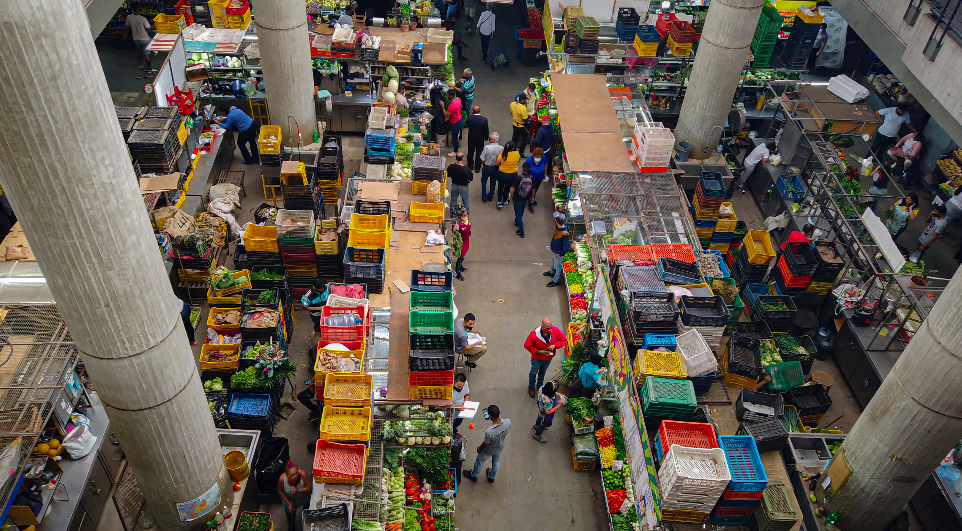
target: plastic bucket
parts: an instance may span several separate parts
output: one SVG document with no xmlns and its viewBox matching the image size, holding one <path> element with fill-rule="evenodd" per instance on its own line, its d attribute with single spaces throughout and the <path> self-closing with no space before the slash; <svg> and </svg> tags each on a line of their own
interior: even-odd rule
<svg viewBox="0 0 962 531">
<path fill-rule="evenodd" d="M 686 141 L 680 141 L 677 146 L 677 150 L 676 161 L 683 162 L 688 160 L 691 151 L 693 146 L 690 142 Z"/>
<path fill-rule="evenodd" d="M 241 481 L 248 477 L 249 473 L 249 469 L 245 454 L 238 450 L 233 450 L 224 455 L 224 461 L 230 478 L 234 481 Z"/>
</svg>

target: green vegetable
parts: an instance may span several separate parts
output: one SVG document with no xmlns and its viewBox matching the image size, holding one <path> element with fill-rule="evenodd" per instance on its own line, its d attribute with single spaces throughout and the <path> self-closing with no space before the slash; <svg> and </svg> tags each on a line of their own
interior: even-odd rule
<svg viewBox="0 0 962 531">
<path fill-rule="evenodd" d="M 205 391 L 223 391 L 224 389 L 223 383 L 222 379 L 218 377 L 203 382 L 203 387 Z"/>
<path fill-rule="evenodd" d="M 576 427 L 584 427 L 591 424 L 597 416 L 597 413 L 594 406 L 588 398 L 575 397 L 568 400 L 566 407 L 567 412 Z"/>
<path fill-rule="evenodd" d="M 381 531 L 381 527 L 380 523 L 367 521 L 354 518 L 351 523 L 351 531 Z"/>
<path fill-rule="evenodd" d="M 284 278 L 284 275 L 266 270 L 260 270 L 251 272 L 251 280 L 280 280 Z"/>
<path fill-rule="evenodd" d="M 276 291 L 268 289 L 261 292 L 255 300 L 251 301 L 248 298 L 248 301 L 254 304 L 272 304 L 276 302 Z"/>
<path fill-rule="evenodd" d="M 397 469 L 399 465 L 399 460 L 400 448 L 387 448 L 383 450 L 383 461 L 384 467 L 393 470 Z"/>
<path fill-rule="evenodd" d="M 604 484 L 606 489 L 624 488 L 625 486 L 622 473 L 623 472 L 609 469 L 603 469 L 602 471 Z"/>
<path fill-rule="evenodd" d="M 421 531 L 421 525 L 416 511 L 408 509 L 404 510 L 404 518 L 403 531 Z"/>
<path fill-rule="evenodd" d="M 420 469 L 424 472 L 424 476 L 427 481 L 433 485 L 439 485 L 445 482 L 447 478 L 448 467 L 450 463 L 450 448 L 446 447 L 439 448 L 414 448 L 408 451 L 404 456 L 406 465 L 410 465 Z"/>
<path fill-rule="evenodd" d="M 231 387 L 233 390 L 243 392 L 261 388 L 261 384 L 256 375 L 256 367 L 249 367 L 244 370 L 234 373 L 231 377 Z"/>
<path fill-rule="evenodd" d="M 766 365 L 783 362 L 779 354 L 774 341 L 765 339 L 760 340 L 760 347 L 761 361 L 763 365 Z"/>
<path fill-rule="evenodd" d="M 241 513 L 238 524 L 237 531 L 269 531 L 271 528 L 271 518 L 269 513 Z"/>
</svg>

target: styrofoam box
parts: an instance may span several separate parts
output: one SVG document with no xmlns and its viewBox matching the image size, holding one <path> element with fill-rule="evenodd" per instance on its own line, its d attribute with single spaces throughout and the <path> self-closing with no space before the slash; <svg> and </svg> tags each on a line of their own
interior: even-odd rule
<svg viewBox="0 0 962 531">
<path fill-rule="evenodd" d="M 852 103 L 863 100 L 868 97 L 870 91 L 844 74 L 830 78 L 827 88 L 828 90 L 847 102 Z"/>
</svg>

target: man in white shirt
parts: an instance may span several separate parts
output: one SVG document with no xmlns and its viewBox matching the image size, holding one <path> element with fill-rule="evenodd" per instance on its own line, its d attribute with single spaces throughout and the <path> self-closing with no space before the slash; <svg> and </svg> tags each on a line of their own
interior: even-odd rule
<svg viewBox="0 0 962 531">
<path fill-rule="evenodd" d="M 757 164 L 763 160 L 767 162 L 771 154 L 776 148 L 775 143 L 768 143 L 759 145 L 744 158 L 742 174 L 735 185 L 741 193 L 745 193 L 744 184 L 753 172 Z"/>
<path fill-rule="evenodd" d="M 490 143 L 481 151 L 480 157 L 482 164 L 481 189 L 482 191 L 482 202 L 489 202 L 493 200 L 495 193 L 495 186 L 499 182 L 498 175 L 499 170 L 498 161 L 498 157 L 503 151 L 504 147 L 498 144 L 499 136 L 498 132 L 492 132 L 489 136 Z M 490 189 L 487 188 L 490 179 Z"/>
<path fill-rule="evenodd" d="M 495 30 L 496 15 L 493 11 L 493 4 L 487 2 L 486 9 L 479 17 L 477 26 L 481 41 L 482 58 L 485 65 L 486 63 L 487 55 L 491 38 Z"/>
<path fill-rule="evenodd" d="M 870 150 L 875 154 L 877 160 L 881 161 L 883 155 L 891 145 L 895 143 L 898 137 L 902 124 L 906 124 L 912 132 L 916 132 L 915 128 L 911 123 L 907 108 L 903 103 L 897 106 L 887 108 L 876 111 L 876 115 L 883 123 L 877 130 Z"/>
<path fill-rule="evenodd" d="M 125 20 L 125 27 L 124 40 L 126 40 L 127 36 L 132 34 L 132 36 L 138 56 L 138 60 L 142 55 L 145 65 L 140 67 L 149 72 L 153 70 L 151 64 L 151 56 L 150 52 L 147 48 L 151 42 L 151 38 L 148 31 L 152 29 L 147 18 L 141 15 L 141 9 L 139 6 L 133 14 L 127 16 Z"/>
</svg>

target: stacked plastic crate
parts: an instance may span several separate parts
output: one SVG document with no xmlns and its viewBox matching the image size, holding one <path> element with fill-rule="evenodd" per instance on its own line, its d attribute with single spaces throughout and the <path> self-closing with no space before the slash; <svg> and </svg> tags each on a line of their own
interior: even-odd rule
<svg viewBox="0 0 962 531">
<path fill-rule="evenodd" d="M 280 179 L 285 208 L 289 210 L 308 210 L 313 211 L 316 218 L 321 211 L 321 204 L 322 194 L 313 177 L 308 174 L 306 165 L 302 162 L 286 161 L 281 166 Z"/>
<path fill-rule="evenodd" d="M 377 129 L 367 128 L 365 136 L 365 162 L 376 164 L 393 164 L 395 160 L 396 141 L 395 140 L 394 129 Z"/>
<path fill-rule="evenodd" d="M 239 1 L 235 0 L 210 0 L 208 3 L 213 27 L 227 29 L 247 29 L 252 20 L 249 2 L 246 0 Z"/>
<path fill-rule="evenodd" d="M 824 17 L 807 11 L 807 5 L 797 12 L 793 22 L 791 32 L 782 51 L 781 58 L 787 69 L 805 69 L 808 60 L 814 46 L 814 42 Z M 809 70 L 815 65 L 808 65 Z"/>
<path fill-rule="evenodd" d="M 317 270 L 314 246 L 315 219 L 313 210 L 294 210 L 280 209 L 276 218 L 278 241 L 278 245 L 283 265 L 287 266 L 288 270 L 291 296 L 298 299 L 308 292 L 317 276 Z"/>
<path fill-rule="evenodd" d="M 620 8 L 618 14 L 615 28 L 620 41 L 625 42 L 632 42 L 639 27 L 640 20 L 640 16 L 635 9 L 631 7 Z"/>
<path fill-rule="evenodd" d="M 342 139 L 338 136 L 325 135 L 322 146 L 319 151 L 315 164 L 315 177 L 319 189 L 323 197 L 321 199 L 324 205 L 334 205 L 338 203 L 338 193 L 342 183 L 344 167 Z"/>
<path fill-rule="evenodd" d="M 705 518 L 712 510 L 730 482 L 731 477 L 724 452 L 713 442 L 714 448 L 691 448 L 673 444 L 666 451 L 658 474 L 663 518 L 669 520 L 697 523 L 703 522 Z"/>
<path fill-rule="evenodd" d="M 617 288 L 616 297 L 625 325 L 625 332 L 629 340 L 638 343 L 648 334 L 678 334 L 679 309 L 664 281 L 658 278 L 657 270 L 650 266 L 622 266 L 617 269 L 615 283 Z"/>
<path fill-rule="evenodd" d="M 384 281 L 388 256 L 388 244 L 383 247 L 356 247 L 349 245 L 345 248 L 342 261 L 344 283 L 362 283 L 367 285 L 369 291 L 373 293 L 381 293 L 384 288 Z M 391 201 L 372 201 L 356 200 L 352 215 L 373 216 L 385 216 L 389 223 L 391 217 Z M 389 231 L 386 237 L 382 235 L 381 240 L 391 241 Z M 363 239 L 368 240 L 368 235 L 364 235 Z"/>
<path fill-rule="evenodd" d="M 322 220 L 315 228 L 314 243 L 315 262 L 317 267 L 317 276 L 328 282 L 340 281 L 343 275 L 340 239 L 336 229 L 338 224 L 337 219 Z"/>
<path fill-rule="evenodd" d="M 793 528 L 799 520 L 799 516 L 792 501 L 792 488 L 781 482 L 770 482 L 760 497 L 760 504 L 753 514 L 752 522 L 758 531 L 787 531 Z"/>
<path fill-rule="evenodd" d="M 392 234 L 391 218 L 390 214 L 360 214 L 355 212 L 351 214 L 347 247 L 353 249 L 355 253 L 361 254 L 380 251 L 384 256 L 385 266 L 387 263 L 387 256 Z M 368 283 L 377 288 L 377 281 Z"/>
<path fill-rule="evenodd" d="M 575 21 L 575 30 L 579 39 L 578 42 L 578 53 L 583 54 L 598 54 L 600 25 L 593 17 L 580 16 Z"/>
<path fill-rule="evenodd" d="M 641 397 L 643 415 L 671 419 L 686 419 L 697 409 L 697 402 L 693 386 L 691 381 L 684 379 L 646 376 L 639 390 Z"/>
<path fill-rule="evenodd" d="M 825 296 L 830 292 L 837 278 L 844 267 L 844 261 L 837 245 L 832 242 L 820 242 L 815 245 L 813 251 L 817 264 L 815 271 L 806 290 Z"/>
<path fill-rule="evenodd" d="M 716 377 L 718 366 L 713 350 L 708 344 L 705 339 L 697 329 L 692 329 L 682 334 L 677 337 L 677 350 L 681 353 L 686 367 L 687 379 L 691 381 L 696 395 L 703 395 L 708 393 Z"/>
<path fill-rule="evenodd" d="M 772 273 L 772 279 L 778 283 L 781 292 L 787 295 L 793 295 L 806 289 L 818 267 L 811 244 L 807 242 L 789 242 L 781 256 L 777 261 Z"/>
<path fill-rule="evenodd" d="M 453 274 L 449 271 L 439 272 L 412 270 L 409 299 L 409 400 L 434 399 L 451 399 L 455 365 L 454 332 Z"/>
<path fill-rule="evenodd" d="M 659 121 L 645 126 L 636 124 L 632 139 L 632 152 L 641 172 L 659 173 L 667 171 L 675 139 L 671 130 L 665 127 Z"/>
<path fill-rule="evenodd" d="M 282 161 L 281 156 L 282 131 L 280 126 L 274 125 L 265 125 L 260 127 L 258 139 L 258 149 L 260 156 L 261 165 L 268 166 L 280 166 Z"/>
<path fill-rule="evenodd" d="M 654 26 L 650 25 L 638 25 L 634 38 L 633 46 L 639 57 L 652 57 L 656 56 L 661 38 L 661 36 Z"/>
<path fill-rule="evenodd" d="M 688 422 L 664 420 L 660 424 L 652 446 L 654 456 L 661 467 L 664 463 L 666 455 L 673 445 L 682 448 L 688 448 L 710 450 L 719 448 L 716 432 L 712 424 L 707 422 Z M 670 502 L 662 504 L 663 520 L 675 522 L 700 523 L 704 522 L 712 509 L 707 505 L 714 502 L 692 493 L 682 494 L 676 491 Z"/>
<path fill-rule="evenodd" d="M 692 48 L 696 39 L 696 33 L 690 22 L 677 20 L 671 23 L 669 30 L 669 36 L 666 44 L 672 55 L 678 57 L 691 55 Z"/>
<path fill-rule="evenodd" d="M 720 208 L 717 221 L 712 235 L 709 241 L 708 249 L 724 253 L 728 251 L 734 238 L 734 232 L 737 226 L 738 220 L 731 202 L 722 202 Z"/>
<path fill-rule="evenodd" d="M 751 46 L 753 57 L 751 64 L 752 68 L 768 68 L 774 49 L 778 35 L 784 22 L 783 18 L 776 8 L 770 2 L 766 1 L 759 19 Z"/>
<path fill-rule="evenodd" d="M 775 253 L 769 233 L 765 231 L 755 230 L 749 230 L 744 237 L 741 249 L 730 251 L 726 258 L 726 262 L 733 277 L 741 288 L 748 283 L 759 282 L 763 281 L 768 270 L 768 264 L 774 258 Z"/>
<path fill-rule="evenodd" d="M 762 495 L 768 484 L 768 478 L 753 438 L 745 436 L 718 436 L 718 442 L 725 455 L 731 477 L 730 481 L 712 512 L 712 522 L 719 525 L 746 525 L 760 503 Z"/>
<path fill-rule="evenodd" d="M 293 331 L 293 300 L 290 293 L 290 287 L 288 283 L 287 267 L 282 265 L 277 265 L 273 266 L 252 266 L 250 270 L 251 272 L 251 288 L 254 290 L 273 290 L 277 293 L 280 302 L 284 308 L 285 325 L 287 337 L 292 337 Z M 256 279 L 254 278 L 264 276 L 272 277 Z"/>
<path fill-rule="evenodd" d="M 138 162 L 143 173 L 169 173 L 177 171 L 176 165 L 177 157 L 180 153 L 183 143 L 177 135 L 182 121 L 176 107 L 149 107 L 133 124 L 132 131 L 127 139 L 127 144 L 131 154 Z"/>
<path fill-rule="evenodd" d="M 692 201 L 691 214 L 702 248 L 709 249 L 718 223 L 719 211 L 725 196 L 726 190 L 721 173 L 702 171 Z"/>
<path fill-rule="evenodd" d="M 744 336 L 736 333 L 730 337 L 725 354 L 722 358 L 725 385 L 731 388 L 753 389 L 757 383 L 760 370 L 762 366 L 760 356 L 758 339 Z"/>
</svg>

